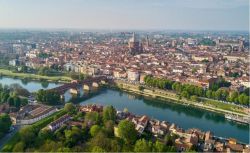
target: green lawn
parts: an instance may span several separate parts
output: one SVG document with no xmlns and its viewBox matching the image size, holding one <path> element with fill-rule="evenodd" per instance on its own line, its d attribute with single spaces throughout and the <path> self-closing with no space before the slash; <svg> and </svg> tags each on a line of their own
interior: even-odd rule
<svg viewBox="0 0 250 153">
<path fill-rule="evenodd" d="M 0 75 L 13 76 L 13 77 L 26 78 L 34 79 L 38 80 L 42 79 L 50 81 L 63 81 L 67 82 L 73 80 L 69 77 L 65 76 L 43 76 L 34 74 L 22 73 L 15 73 L 9 70 L 1 69 L 0 70 Z"/>
<path fill-rule="evenodd" d="M 226 110 L 230 111 L 244 114 L 244 112 L 243 108 L 233 105 L 220 102 L 219 102 L 215 100 L 204 100 L 203 104 L 204 102 L 204 104 L 212 106 L 218 108 L 225 110 Z"/>
<path fill-rule="evenodd" d="M 60 117 L 65 114 L 66 114 L 66 113 L 63 109 L 53 114 L 48 117 L 45 118 L 31 125 L 34 129 L 39 130 L 45 127 L 55 119 L 59 118 Z M 15 145 L 15 144 L 19 142 L 20 138 L 19 132 L 17 132 L 3 147 L 1 151 L 4 152 L 11 152 Z"/>
</svg>

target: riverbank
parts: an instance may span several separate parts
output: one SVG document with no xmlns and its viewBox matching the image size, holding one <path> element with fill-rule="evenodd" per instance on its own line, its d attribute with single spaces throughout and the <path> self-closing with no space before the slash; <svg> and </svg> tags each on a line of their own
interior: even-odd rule
<svg viewBox="0 0 250 153">
<path fill-rule="evenodd" d="M 71 81 L 72 79 L 70 77 L 64 76 L 44 76 L 35 74 L 21 73 L 15 73 L 9 70 L 4 69 L 0 69 L 0 76 L 4 76 L 15 77 L 22 79 L 27 79 L 37 81 L 45 80 L 49 82 L 56 82 L 67 83 Z"/>
<path fill-rule="evenodd" d="M 171 102 L 178 103 L 178 104 L 187 105 L 210 111 L 219 113 L 224 114 L 233 114 L 246 117 L 249 116 L 244 111 L 242 108 L 236 106 L 232 106 L 229 104 L 223 104 L 219 102 L 217 102 L 213 100 L 205 100 L 201 102 L 197 102 L 191 101 L 183 98 L 179 99 L 176 93 L 158 89 L 150 89 L 146 88 L 140 89 L 141 88 L 137 85 L 125 83 L 126 82 L 118 81 L 116 80 L 114 86 L 113 87 L 126 91 L 131 93 L 154 98 L 166 101 L 167 100 Z"/>
</svg>

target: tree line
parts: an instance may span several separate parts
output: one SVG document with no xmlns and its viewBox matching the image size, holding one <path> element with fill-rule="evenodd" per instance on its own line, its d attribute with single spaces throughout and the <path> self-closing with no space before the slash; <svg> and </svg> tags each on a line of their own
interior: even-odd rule
<svg viewBox="0 0 250 153">
<path fill-rule="evenodd" d="M 5 85 L 4 87 L 1 83 L 0 86 L 0 104 L 8 103 L 10 107 L 15 107 L 18 111 L 22 105 L 23 106 L 27 104 L 27 99 L 25 98 L 21 98 L 18 96 L 26 95 L 30 93 L 27 93 L 26 89 L 24 89 L 21 87 L 15 84 L 13 84 L 9 86 Z"/>
<path fill-rule="evenodd" d="M 78 112 L 76 107 L 71 103 L 67 103 L 64 108 L 65 111 L 72 116 L 72 120 L 82 124 L 79 126 L 69 126 L 65 125 L 53 132 L 45 128 L 38 130 L 35 129 L 30 126 L 24 128 L 20 130 L 19 135 L 20 142 L 16 143 L 11 151 L 16 152 L 21 152 L 25 151 L 32 152 L 38 151 L 36 152 L 152 152 L 150 151 L 159 152 L 172 152 L 176 151 L 174 145 L 173 147 L 175 136 L 167 135 L 163 141 L 153 141 L 151 134 L 147 136 L 143 135 L 139 136 L 135 129 L 135 125 L 130 121 L 126 120 L 122 120 L 117 123 L 116 114 L 116 110 L 111 106 L 106 106 L 102 113 L 94 112 L 90 112 L 86 113 Z M 117 127 L 118 136 L 115 134 L 116 132 L 114 127 Z"/>
<path fill-rule="evenodd" d="M 36 94 L 36 100 L 40 103 L 48 105 L 58 105 L 62 104 L 61 98 L 59 93 L 53 90 L 45 90 L 41 89 L 37 91 Z"/>
<path fill-rule="evenodd" d="M 0 139 L 9 131 L 10 127 L 12 124 L 10 117 L 8 114 L 0 114 Z"/>
<path fill-rule="evenodd" d="M 222 78 L 221 78 L 210 86 L 209 89 L 205 89 L 201 87 L 189 84 L 183 84 L 179 82 L 175 82 L 167 79 L 161 78 L 157 78 L 147 75 L 144 79 L 145 84 L 148 86 L 156 87 L 162 89 L 172 90 L 176 92 L 179 96 L 183 97 L 197 101 L 198 97 L 202 97 L 219 100 L 226 101 L 237 104 L 245 105 L 249 105 L 249 88 L 247 88 L 242 92 L 234 91 L 230 91 L 226 88 L 231 85 L 231 83 L 226 81 Z"/>
</svg>

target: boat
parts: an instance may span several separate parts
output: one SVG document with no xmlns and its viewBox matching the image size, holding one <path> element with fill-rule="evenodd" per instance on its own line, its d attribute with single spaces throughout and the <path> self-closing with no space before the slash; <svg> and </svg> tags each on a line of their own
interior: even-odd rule
<svg viewBox="0 0 250 153">
<path fill-rule="evenodd" d="M 250 117 L 248 116 L 246 116 L 246 117 L 234 114 L 225 114 L 225 117 L 226 119 L 238 122 L 248 124 L 250 124 Z"/>
</svg>

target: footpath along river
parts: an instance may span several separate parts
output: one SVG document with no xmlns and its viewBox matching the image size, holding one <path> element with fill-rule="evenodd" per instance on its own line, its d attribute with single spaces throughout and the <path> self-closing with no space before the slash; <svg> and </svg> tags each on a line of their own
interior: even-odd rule
<svg viewBox="0 0 250 153">
<path fill-rule="evenodd" d="M 175 123 L 179 126 L 185 129 L 192 128 L 198 128 L 204 131 L 210 130 L 217 136 L 225 137 L 229 138 L 231 137 L 235 138 L 240 141 L 245 143 L 249 143 L 249 125 L 243 124 L 238 123 L 226 120 L 223 115 L 213 112 L 203 110 L 189 106 L 185 106 L 178 104 L 173 103 L 145 97 L 136 95 L 121 91 L 110 89 L 104 89 L 100 91 L 99 90 L 98 94 L 88 99 L 80 102 L 82 105 L 92 103 L 103 105 L 113 105 L 117 109 L 122 111 L 125 107 L 131 112 L 138 115 L 145 115 L 161 120 L 167 121 L 171 123 Z M 17 79 L 10 78 L 6 77 L 0 77 L 0 83 L 4 85 L 9 85 L 15 83 L 19 84 L 28 90 L 32 92 L 36 91 L 40 89 L 47 89 L 55 87 L 61 85 L 54 83 L 48 83 L 33 81 L 28 82 Z M 70 98 L 66 97 L 69 96 L 69 93 L 65 93 L 68 95 L 64 97 L 68 99 Z"/>
</svg>

